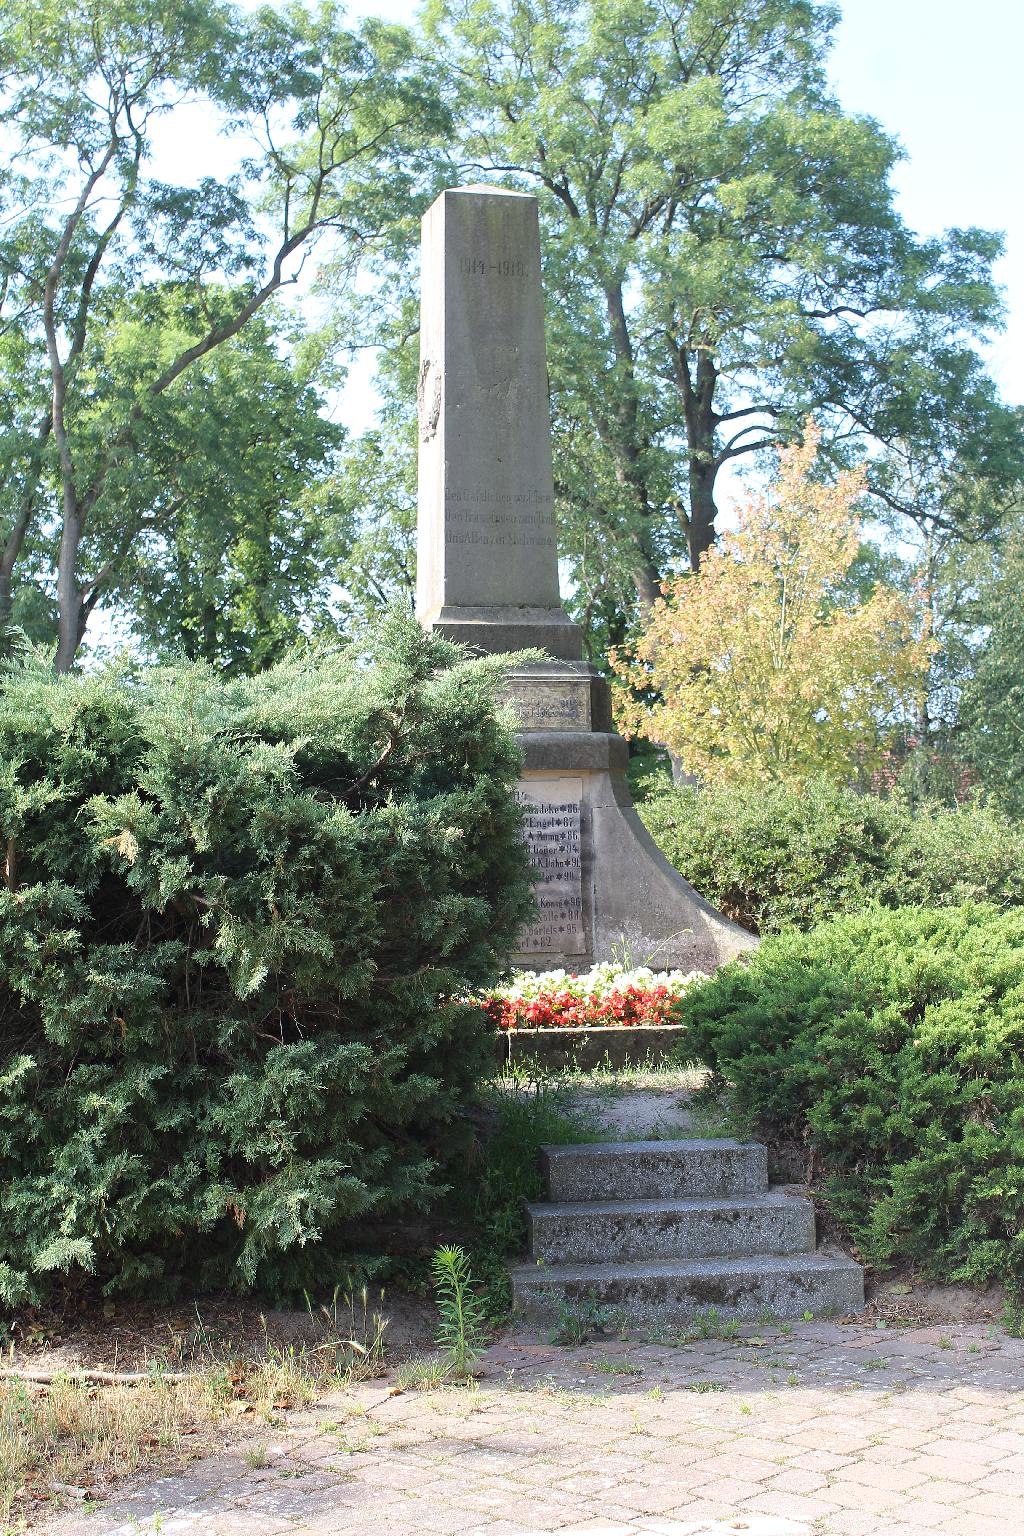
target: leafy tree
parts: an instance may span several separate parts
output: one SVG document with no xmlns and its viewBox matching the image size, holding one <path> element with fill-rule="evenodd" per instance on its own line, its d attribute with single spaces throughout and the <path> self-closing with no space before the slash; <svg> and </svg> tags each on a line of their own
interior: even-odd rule
<svg viewBox="0 0 1024 1536">
<path fill-rule="evenodd" d="M 161 396 L 140 426 L 136 451 L 121 471 L 112 471 L 107 483 L 116 494 L 102 500 L 82 545 L 90 566 L 104 575 L 94 592 L 151 654 L 179 654 L 214 662 L 227 671 L 252 671 L 272 662 L 303 633 L 328 621 L 332 592 L 334 527 L 328 481 L 343 435 L 326 417 L 315 362 L 307 361 L 272 303 L 251 319 L 242 332 L 194 363 L 178 388 Z M 180 348 L 203 321 L 178 287 L 148 290 L 105 315 L 92 374 L 97 433 L 104 434 L 107 397 L 117 398 L 126 381 L 149 367 L 152 352 Z M 207 306 L 230 308 L 235 295 L 210 293 Z"/>
<path fill-rule="evenodd" d="M 979 380 L 955 401 L 920 401 L 921 407 L 936 418 L 932 444 L 925 445 L 897 436 L 874 482 L 882 508 L 882 526 L 904 550 L 908 578 L 919 582 L 927 603 L 934 649 L 912 729 L 915 745 L 906 764 L 912 790 L 927 797 L 935 794 L 956 758 L 961 727 L 961 696 L 973 670 L 979 628 L 986 622 L 981 594 L 992 587 L 991 571 L 1001 565 L 1001 548 L 1021 506 L 1021 487 L 1024 482 L 1024 411 L 999 405 L 988 381 Z"/>
<path fill-rule="evenodd" d="M 446 61 L 461 138 L 458 150 L 466 175 L 492 174 L 538 191 L 545 223 L 549 336 L 561 500 L 570 548 L 587 592 L 615 592 L 602 542 L 628 563 L 641 603 L 653 603 L 663 575 L 687 557 L 695 569 L 715 538 L 719 474 L 792 436 L 805 415 L 813 412 L 840 457 L 853 451 L 868 458 L 872 490 L 895 497 L 888 447 L 901 443 L 928 464 L 940 461 L 959 435 L 959 401 L 971 402 L 971 446 L 981 450 L 1005 419 L 971 344 L 1001 317 L 990 270 L 1000 239 L 977 230 L 953 230 L 940 240 L 915 240 L 894 209 L 890 176 L 899 151 L 874 121 L 844 112 L 826 86 L 825 59 L 838 11 L 814 0 L 432 0 L 427 33 Z"/>
<path fill-rule="evenodd" d="M 385 344 L 379 356 L 377 375 L 382 397 L 377 426 L 347 443 L 328 489 L 335 507 L 333 548 L 335 552 L 342 614 L 357 619 L 368 617 L 391 605 L 415 611 L 417 500 L 417 422 L 415 408 L 418 350 L 415 322 L 410 313 L 408 324 L 401 335 L 389 338 L 387 325 L 375 338 Z"/>
<path fill-rule="evenodd" d="M 889 727 L 913 704 L 922 685 L 929 651 L 921 602 L 882 582 L 865 601 L 847 597 L 842 589 L 860 548 L 860 526 L 854 508 L 865 487 L 862 473 L 848 470 L 833 484 L 814 479 L 820 434 L 809 422 L 803 444 L 783 449 L 773 494 L 749 501 L 740 511 L 738 530 L 725 533 L 697 571 L 670 583 L 643 626 L 632 658 L 613 651 L 619 706 L 626 729 L 665 745 L 688 771 L 710 781 L 762 779 L 798 784 L 816 772 L 842 780 L 879 762 Z"/>
<path fill-rule="evenodd" d="M 1024 531 L 1019 520 L 1010 530 L 993 578 L 981 583 L 978 599 L 972 610 L 975 621 L 984 626 L 985 638 L 974 659 L 973 674 L 964 685 L 961 715 L 965 750 L 993 797 L 1017 816 L 1024 816 L 1024 634 L 1021 622 L 1021 592 L 1024 581 Z"/>
<path fill-rule="evenodd" d="M 5 546 L 0 557 L 0 619 L 11 608 L 14 572 L 31 526 L 48 516 L 56 520 L 57 669 L 70 668 L 107 570 L 83 570 L 84 539 L 97 518 L 118 521 L 117 482 L 130 474 L 163 397 L 184 389 L 191 367 L 239 334 L 274 293 L 299 279 L 304 253 L 329 233 L 335 260 L 349 267 L 388 223 L 416 181 L 416 145 L 442 118 L 434 85 L 414 57 L 406 31 L 368 22 L 357 33 L 343 29 L 337 7 L 263 9 L 246 18 L 227 5 L 197 6 L 190 0 L 43 0 L 11 0 L 0 18 L 0 69 L 4 164 L 0 193 L 0 305 L 5 365 L 36 386 L 14 415 L 0 464 Z M 119 393 L 105 399 L 103 440 L 93 431 L 95 400 L 85 364 L 91 336 L 108 293 L 123 298 L 155 283 L 177 283 L 201 322 L 180 348 L 137 355 Z M 179 187 L 162 183 L 152 170 L 157 130 L 179 107 L 198 98 L 230 133 L 238 168 Z"/>
<path fill-rule="evenodd" d="M 338 472 L 327 488 L 337 506 L 336 527 L 337 575 L 342 590 L 341 613 L 356 619 L 365 619 L 396 603 L 412 613 L 415 603 L 417 509 L 416 494 L 415 417 L 401 425 L 388 421 L 354 439 L 341 456 Z"/>
</svg>

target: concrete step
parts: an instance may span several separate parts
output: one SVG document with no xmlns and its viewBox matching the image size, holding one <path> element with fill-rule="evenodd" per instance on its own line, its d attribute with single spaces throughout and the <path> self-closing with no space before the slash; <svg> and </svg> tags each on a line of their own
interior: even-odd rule
<svg viewBox="0 0 1024 1536">
<path fill-rule="evenodd" d="M 815 1245 L 814 1205 L 807 1199 L 774 1188 L 765 1194 L 745 1197 L 573 1202 L 529 1205 L 531 1256 L 547 1264 L 579 1264 L 648 1259 L 691 1259 L 813 1252 Z"/>
<path fill-rule="evenodd" d="M 767 1151 L 763 1145 L 738 1142 L 730 1139 L 704 1140 L 694 1139 L 580 1144 L 542 1148 L 542 1157 L 550 1200 L 566 1202 L 740 1197 L 762 1194 L 767 1191 Z"/>
<path fill-rule="evenodd" d="M 816 1315 L 846 1315 L 864 1307 L 863 1270 L 844 1255 L 821 1252 L 796 1255 L 717 1258 L 703 1260 L 562 1265 L 522 1265 L 511 1270 L 516 1307 L 538 1322 L 557 1319 L 563 1306 L 607 1309 L 611 1320 L 656 1320 L 660 1323 L 684 1322 L 698 1313 L 714 1309 L 722 1319 L 757 1319 L 763 1312 L 775 1318 L 801 1318 L 806 1311 Z"/>
</svg>

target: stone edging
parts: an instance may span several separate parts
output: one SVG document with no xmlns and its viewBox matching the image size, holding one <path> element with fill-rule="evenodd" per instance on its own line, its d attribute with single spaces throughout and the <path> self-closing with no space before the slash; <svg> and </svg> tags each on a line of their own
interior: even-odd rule
<svg viewBox="0 0 1024 1536">
<path fill-rule="evenodd" d="M 565 1029 L 552 1028 L 524 1029 L 501 1032 L 496 1041 L 496 1052 L 500 1065 L 536 1065 L 553 1070 L 574 1065 L 585 1071 L 604 1064 L 614 1067 L 637 1066 L 662 1062 L 675 1047 L 684 1031 L 683 1025 L 650 1025 L 630 1027 L 617 1026 Z"/>
</svg>

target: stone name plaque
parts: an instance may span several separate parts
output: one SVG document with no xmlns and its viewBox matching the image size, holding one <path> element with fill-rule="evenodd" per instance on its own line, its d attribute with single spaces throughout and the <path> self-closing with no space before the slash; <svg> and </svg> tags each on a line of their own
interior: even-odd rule
<svg viewBox="0 0 1024 1536">
<path fill-rule="evenodd" d="M 590 695 L 590 679 L 571 680 L 514 676 L 509 679 L 506 696 L 517 717 L 522 731 L 558 730 L 588 732 L 591 728 Z"/>
<path fill-rule="evenodd" d="M 533 867 L 541 876 L 534 890 L 540 915 L 520 937 L 517 952 L 524 955 L 543 954 L 579 955 L 586 952 L 583 918 L 581 842 L 583 784 L 580 778 L 565 777 L 521 780 L 515 795 L 524 812 L 524 833 Z"/>
</svg>

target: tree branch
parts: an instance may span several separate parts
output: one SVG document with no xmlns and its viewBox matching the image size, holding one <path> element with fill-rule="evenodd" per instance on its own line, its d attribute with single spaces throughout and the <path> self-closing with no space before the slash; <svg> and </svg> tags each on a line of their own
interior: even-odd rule
<svg viewBox="0 0 1024 1536">
<path fill-rule="evenodd" d="M 772 435 L 759 440 L 736 447 L 730 447 L 715 456 L 714 463 L 716 470 L 730 459 L 777 445 L 778 435 Z M 738 439 L 734 438 L 731 442 L 735 443 Z"/>
</svg>

